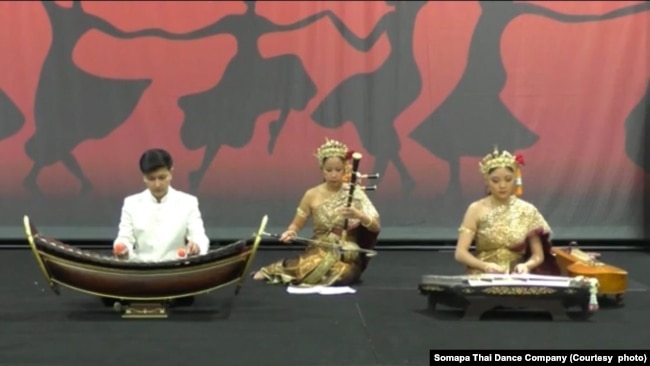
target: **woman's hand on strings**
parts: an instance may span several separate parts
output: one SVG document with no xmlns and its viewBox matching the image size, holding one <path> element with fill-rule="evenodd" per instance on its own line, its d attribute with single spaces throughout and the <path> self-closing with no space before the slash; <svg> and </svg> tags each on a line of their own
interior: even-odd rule
<svg viewBox="0 0 650 366">
<path fill-rule="evenodd" d="M 348 229 L 352 229 L 356 227 L 360 224 L 362 220 L 365 216 L 361 211 L 353 207 L 343 207 L 340 212 L 343 217 L 348 219 Z"/>
<path fill-rule="evenodd" d="M 349 219 L 361 220 L 364 216 L 364 215 L 361 211 L 356 208 L 352 207 L 343 207 L 345 208 L 341 208 L 340 212 L 343 217 Z"/>
<path fill-rule="evenodd" d="M 502 274 L 506 272 L 504 268 L 501 266 L 497 264 L 493 263 L 486 263 L 484 267 L 484 271 L 487 273 L 489 273 Z"/>
<path fill-rule="evenodd" d="M 521 263 L 517 265 L 516 265 L 514 269 L 514 273 L 521 274 L 526 274 L 530 272 L 529 267 L 525 264 Z"/>
<path fill-rule="evenodd" d="M 279 241 L 286 243 L 290 243 L 294 239 L 297 237 L 297 233 L 295 231 L 291 230 L 287 230 L 280 235 Z"/>
</svg>

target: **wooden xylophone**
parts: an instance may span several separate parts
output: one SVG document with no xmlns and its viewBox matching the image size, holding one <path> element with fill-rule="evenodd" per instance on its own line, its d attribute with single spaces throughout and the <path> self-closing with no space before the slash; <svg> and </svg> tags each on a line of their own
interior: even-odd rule
<svg viewBox="0 0 650 366">
<path fill-rule="evenodd" d="M 147 317 L 167 317 L 167 307 L 172 300 L 207 293 L 237 282 L 235 294 L 239 292 L 258 247 L 268 219 L 264 217 L 251 246 L 248 240 L 242 240 L 211 250 L 207 254 L 163 262 L 130 260 L 123 260 L 78 248 L 42 235 L 26 215 L 24 221 L 27 239 L 38 264 L 49 285 L 54 292 L 59 296 L 61 286 L 80 292 L 104 298 L 115 299 L 116 309 L 126 318 Z"/>
</svg>

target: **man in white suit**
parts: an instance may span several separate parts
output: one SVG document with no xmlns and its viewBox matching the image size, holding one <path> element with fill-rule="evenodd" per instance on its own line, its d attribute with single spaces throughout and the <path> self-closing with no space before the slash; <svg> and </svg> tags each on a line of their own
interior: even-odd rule
<svg viewBox="0 0 650 366">
<path fill-rule="evenodd" d="M 192 195 L 176 190 L 169 185 L 172 179 L 173 159 L 167 151 L 160 149 L 149 149 L 142 154 L 139 164 L 146 189 L 139 193 L 126 197 L 123 204 L 117 237 L 113 244 L 113 253 L 122 260 L 162 261 L 178 259 L 180 248 L 188 256 L 207 254 L 209 247 L 209 240 L 206 234 L 197 198 Z M 178 298 L 172 303 L 176 306 L 188 306 L 194 303 L 194 297 Z M 106 306 L 113 306 L 115 299 L 103 298 L 102 300 Z"/>
<path fill-rule="evenodd" d="M 183 248 L 185 253 L 190 256 L 208 253 L 209 245 L 209 240 L 206 234 L 197 198 L 192 195 L 176 190 L 169 185 L 172 179 L 173 161 L 169 153 L 161 149 L 152 149 L 144 152 L 139 163 L 146 189 L 139 193 L 126 197 L 123 204 L 118 234 L 113 245 L 115 255 L 123 259 L 134 259 L 148 261 L 161 261 L 179 259 L 179 249 Z"/>
</svg>

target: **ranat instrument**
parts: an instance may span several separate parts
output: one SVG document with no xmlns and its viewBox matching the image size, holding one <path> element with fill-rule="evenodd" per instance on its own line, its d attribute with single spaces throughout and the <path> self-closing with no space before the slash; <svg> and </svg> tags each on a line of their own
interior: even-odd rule
<svg viewBox="0 0 650 366">
<path fill-rule="evenodd" d="M 153 261 L 124 260 L 80 249 L 42 235 L 26 215 L 24 225 L 29 244 L 38 264 L 50 287 L 59 296 L 61 286 L 84 293 L 104 298 L 115 299 L 115 310 L 120 311 L 123 318 L 167 318 L 167 309 L 171 301 L 175 299 L 209 293 L 231 284 L 236 284 L 235 295 L 239 293 L 259 245 L 269 217 L 264 216 L 251 246 L 249 240 L 240 240 L 218 248 L 210 250 L 207 254 L 161 262 Z"/>
</svg>

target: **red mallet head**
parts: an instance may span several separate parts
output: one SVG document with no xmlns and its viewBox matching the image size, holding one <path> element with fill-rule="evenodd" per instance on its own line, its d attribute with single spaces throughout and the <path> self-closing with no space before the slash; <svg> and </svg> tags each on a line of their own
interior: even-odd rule
<svg viewBox="0 0 650 366">
<path fill-rule="evenodd" d="M 117 243 L 114 245 L 113 252 L 113 253 L 117 255 L 121 255 L 127 253 L 128 249 L 126 245 L 123 243 Z"/>
</svg>

